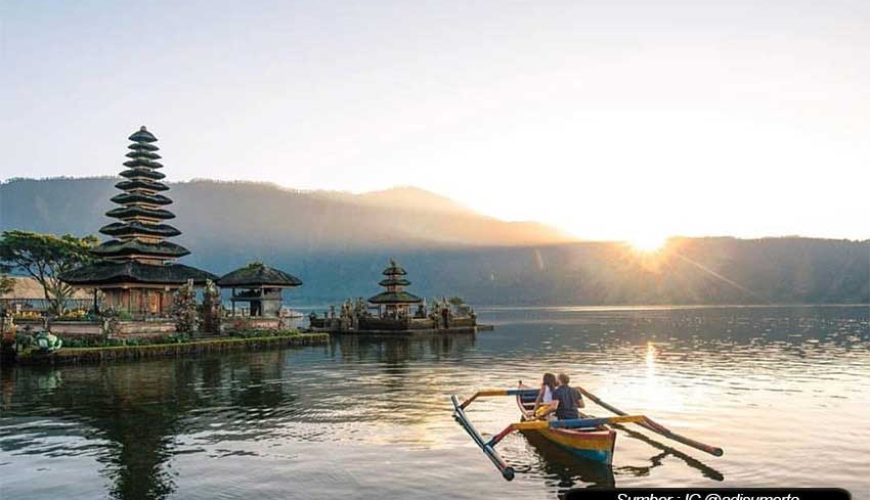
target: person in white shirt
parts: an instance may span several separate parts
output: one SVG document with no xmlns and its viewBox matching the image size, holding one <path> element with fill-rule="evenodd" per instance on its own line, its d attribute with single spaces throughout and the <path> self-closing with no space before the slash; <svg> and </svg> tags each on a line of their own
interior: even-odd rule
<svg viewBox="0 0 870 500">
<path fill-rule="evenodd" d="M 555 391 L 557 384 L 556 376 L 552 373 L 547 372 L 543 376 L 542 384 L 535 402 L 534 411 L 535 415 L 541 417 L 547 416 L 555 410 L 558 403 L 553 401 L 553 392 Z"/>
</svg>

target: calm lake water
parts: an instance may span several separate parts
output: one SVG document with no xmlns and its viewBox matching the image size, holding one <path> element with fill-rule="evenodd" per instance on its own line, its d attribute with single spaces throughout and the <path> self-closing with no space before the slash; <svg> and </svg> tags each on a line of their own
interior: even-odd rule
<svg viewBox="0 0 870 500">
<path fill-rule="evenodd" d="M 622 486 L 835 486 L 850 489 L 855 499 L 870 499 L 870 315 L 866 307 L 817 308 L 716 308 L 635 310 L 555 309 L 488 309 L 480 317 L 497 326 L 496 331 L 451 338 L 387 339 L 340 338 L 327 346 L 176 360 L 59 368 L 20 367 L 2 372 L 2 413 L 0 423 L 0 498 L 281 498 L 477 498 L 486 493 L 519 498 L 554 498 L 569 487 Z M 506 483 L 451 417 L 449 394 L 469 395 L 476 388 L 514 386 L 518 380 L 537 381 L 544 370 L 568 371 L 576 382 L 626 411 L 648 414 L 674 430 L 726 449 L 721 459 L 678 445 L 672 448 L 620 431 L 613 468 L 578 462 L 553 447 L 534 445 L 521 435 L 511 435 L 498 446 L 506 460 L 517 468 L 517 479 Z M 484 434 L 493 434 L 518 417 L 513 399 L 498 398 L 471 405 L 468 414 Z M 592 414 L 608 414 L 589 405 Z"/>
</svg>

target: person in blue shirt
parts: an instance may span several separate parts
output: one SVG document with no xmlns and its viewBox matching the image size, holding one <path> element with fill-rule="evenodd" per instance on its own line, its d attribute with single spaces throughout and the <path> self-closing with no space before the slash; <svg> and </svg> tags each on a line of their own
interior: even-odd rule
<svg viewBox="0 0 870 500">
<path fill-rule="evenodd" d="M 579 419 L 579 408 L 586 407 L 582 397 L 577 389 L 570 387 L 570 377 L 564 373 L 559 373 L 557 377 L 560 385 L 553 391 L 552 396 L 554 402 L 558 402 L 555 413 L 558 420 Z"/>
</svg>

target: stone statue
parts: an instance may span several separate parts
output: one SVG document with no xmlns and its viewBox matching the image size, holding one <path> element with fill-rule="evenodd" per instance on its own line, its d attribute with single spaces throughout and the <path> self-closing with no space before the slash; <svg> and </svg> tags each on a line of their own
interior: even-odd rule
<svg viewBox="0 0 870 500">
<path fill-rule="evenodd" d="M 220 291 L 218 287 L 211 280 L 207 280 L 203 292 L 202 317 L 201 319 L 204 331 L 213 334 L 220 334 L 220 329 L 223 316 L 223 309 Z"/>
<path fill-rule="evenodd" d="M 192 278 L 174 293 L 173 300 L 172 314 L 175 320 L 177 333 L 190 334 L 196 332 L 198 328 L 199 318 L 197 313 L 196 294 Z"/>
</svg>

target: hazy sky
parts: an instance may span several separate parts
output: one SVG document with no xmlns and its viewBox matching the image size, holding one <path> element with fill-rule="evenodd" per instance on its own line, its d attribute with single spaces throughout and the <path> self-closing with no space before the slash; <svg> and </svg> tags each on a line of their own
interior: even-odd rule
<svg viewBox="0 0 870 500">
<path fill-rule="evenodd" d="M 757 236 L 790 234 L 870 239 L 870 2 L 833 0 L 529 1 L 264 2 L 260 1 L 4 1 L 0 1 L 0 142 L 0 178 L 18 177 L 115 175 L 121 168 L 127 135 L 144 123 L 158 136 L 169 181 L 201 177 L 268 181 L 294 188 L 362 191 L 412 184 L 447 195 L 475 209 L 503 219 L 540 219 L 584 238 L 647 239 L 672 234 Z"/>
</svg>

